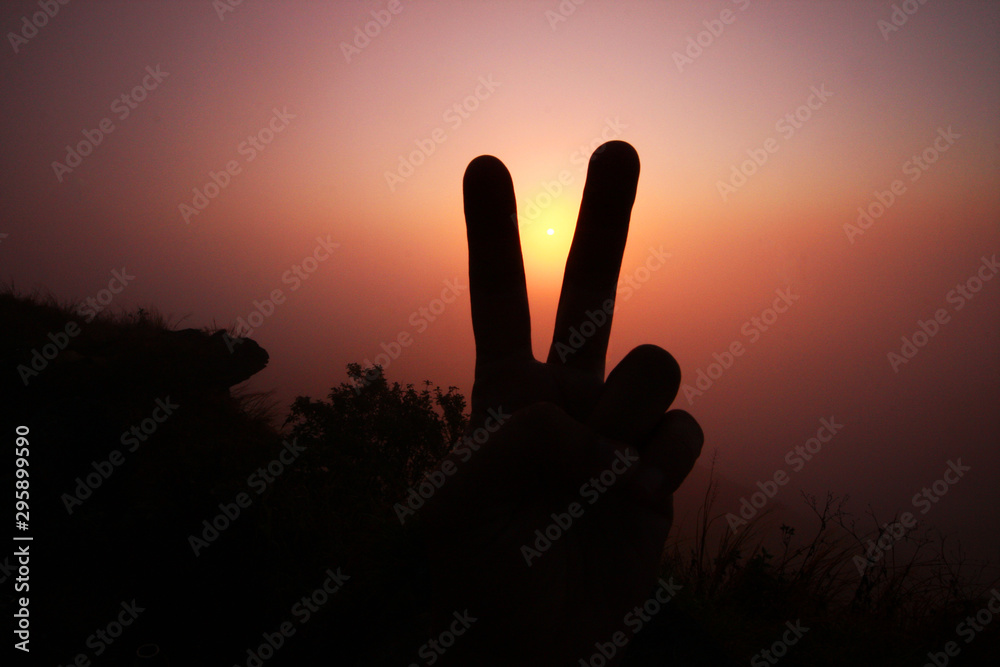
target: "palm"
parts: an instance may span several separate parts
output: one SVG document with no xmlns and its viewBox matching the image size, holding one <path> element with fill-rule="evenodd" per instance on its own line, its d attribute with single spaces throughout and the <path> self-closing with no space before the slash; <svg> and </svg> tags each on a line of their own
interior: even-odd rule
<svg viewBox="0 0 1000 667">
<path fill-rule="evenodd" d="M 693 418 L 681 411 L 664 412 L 676 395 L 681 373 L 671 356 L 656 346 L 638 346 L 604 380 L 605 360 L 611 322 L 608 300 L 614 297 L 639 170 L 638 158 L 629 144 L 610 141 L 592 158 L 577 228 L 567 265 L 548 362 L 535 361 L 531 351 L 528 308 L 511 179 L 501 162 L 491 157 L 476 158 L 465 173 L 465 196 L 470 258 L 470 283 L 477 358 L 468 436 L 496 430 L 472 457 L 456 452 L 448 458 L 458 469 L 428 506 L 428 540 L 435 583 L 435 609 L 441 618 L 466 608 L 481 620 L 475 636 L 449 653 L 455 662 L 495 654 L 509 645 L 520 664 L 559 664 L 560 660 L 587 658 L 596 641 L 606 641 L 621 628 L 623 615 L 644 600 L 652 583 L 672 516 L 671 494 L 687 474 L 701 446 L 701 432 Z M 583 512 L 555 540 L 539 540 L 535 531 L 554 523 L 553 512 L 565 518 L 574 501 Z M 606 322 L 571 340 L 570 334 L 597 311 L 608 313 Z M 625 449 L 642 459 L 619 458 L 611 486 L 601 484 Z M 490 421 L 490 414 L 514 414 L 498 431 Z"/>
<path fill-rule="evenodd" d="M 578 416 L 585 415 L 600 392 L 604 380 L 568 367 L 540 362 L 534 359 L 526 360 L 507 360 L 492 368 L 480 369 L 477 373 L 472 395 L 472 407 L 474 418 L 469 422 L 472 429 L 479 425 L 475 416 L 487 409 L 502 406 L 508 413 L 541 402 L 553 403 L 571 415 Z"/>
</svg>

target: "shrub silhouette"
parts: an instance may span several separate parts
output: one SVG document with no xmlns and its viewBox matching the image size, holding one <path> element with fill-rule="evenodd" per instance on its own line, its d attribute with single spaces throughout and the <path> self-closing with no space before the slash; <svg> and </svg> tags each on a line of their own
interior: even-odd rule
<svg viewBox="0 0 1000 667">
<path fill-rule="evenodd" d="M 441 458 L 446 454 L 461 435 L 467 422 L 464 398 L 454 386 L 443 393 L 440 388 L 430 389 L 430 382 L 419 392 L 410 384 L 404 388 L 397 382 L 389 385 L 380 366 L 364 369 L 353 362 L 346 369 L 350 381 L 330 390 L 327 402 L 300 397 L 293 402 L 286 425 L 291 424 L 291 433 L 312 452 L 306 456 L 318 465 L 324 465 L 330 470 L 331 490 L 341 503 L 358 502 L 369 509 L 397 502 Z"/>
<path fill-rule="evenodd" d="M 290 558 L 296 558 L 298 568 L 308 567 L 317 573 L 334 564 L 355 577 L 343 591 L 342 606 L 320 622 L 311 622 L 289 647 L 290 664 L 307 664 L 312 650 L 321 651 L 333 632 L 344 640 L 342 658 L 347 665 L 408 664 L 414 657 L 409 650 L 427 639 L 421 618 L 427 597 L 427 580 L 419 538 L 419 520 L 402 524 L 393 509 L 462 435 L 467 423 L 465 399 L 454 386 L 443 391 L 426 380 L 422 389 L 387 381 L 380 366 L 366 368 L 354 363 L 347 365 L 348 381 L 332 388 L 324 401 L 300 396 L 293 403 L 285 425 L 299 444 L 306 447 L 294 476 L 276 488 L 266 507 L 274 523 L 265 528 Z M 302 592 L 288 587 L 289 596 Z"/>
</svg>

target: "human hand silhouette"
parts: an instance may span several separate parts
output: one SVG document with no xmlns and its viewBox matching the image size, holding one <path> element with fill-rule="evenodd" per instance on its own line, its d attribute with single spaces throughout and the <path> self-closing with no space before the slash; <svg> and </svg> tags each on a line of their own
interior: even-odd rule
<svg viewBox="0 0 1000 667">
<path fill-rule="evenodd" d="M 442 655 L 438 665 L 576 665 L 619 631 L 631 635 L 622 618 L 650 595 L 672 518 L 672 494 L 690 471 L 701 450 L 703 435 L 695 419 L 682 410 L 666 411 L 680 388 L 680 369 L 669 353 L 651 344 L 635 348 L 603 379 L 615 294 L 639 172 L 639 157 L 629 144 L 615 140 L 600 147 L 591 158 L 575 234 L 566 265 L 552 346 L 545 364 L 534 359 L 531 348 L 529 313 L 512 180 L 503 163 L 484 155 L 470 162 L 464 180 L 472 315 L 477 357 L 468 434 L 494 431 L 476 452 L 454 450 L 441 464 L 452 471 L 424 509 L 425 536 L 432 578 L 432 633 L 444 630 L 464 611 L 477 620 Z M 498 430 L 488 414 L 512 414 Z M 570 335 L 588 321 L 590 335 Z M 548 526 L 555 540 L 538 541 Z"/>
</svg>

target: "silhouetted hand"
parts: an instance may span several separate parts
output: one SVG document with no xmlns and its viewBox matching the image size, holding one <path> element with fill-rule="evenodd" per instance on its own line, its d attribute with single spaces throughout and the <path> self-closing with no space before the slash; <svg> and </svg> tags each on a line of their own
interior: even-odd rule
<svg viewBox="0 0 1000 667">
<path fill-rule="evenodd" d="M 603 379 L 615 294 L 639 172 L 638 156 L 629 144 L 616 141 L 601 146 L 591 158 L 577 226 L 566 266 L 553 339 L 547 362 L 535 361 L 531 348 L 529 313 L 512 181 L 502 162 L 486 155 L 471 161 L 464 179 L 472 315 L 476 346 L 476 362 L 468 440 L 439 465 L 446 481 L 423 508 L 433 588 L 432 638 L 467 611 L 466 626 L 437 664 L 474 665 L 577 665 L 580 658 L 588 661 L 596 642 L 608 642 L 617 630 L 632 638 L 622 617 L 649 598 L 672 518 L 672 495 L 691 469 L 701 450 L 703 435 L 695 419 L 682 410 L 666 411 L 679 389 L 680 369 L 668 352 L 650 344 L 635 348 Z"/>
</svg>

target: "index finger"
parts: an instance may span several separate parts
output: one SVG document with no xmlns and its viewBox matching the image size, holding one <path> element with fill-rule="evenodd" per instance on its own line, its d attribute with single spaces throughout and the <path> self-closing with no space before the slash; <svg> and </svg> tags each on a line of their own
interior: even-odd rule
<svg viewBox="0 0 1000 667">
<path fill-rule="evenodd" d="M 530 320 L 524 270 L 517 222 L 515 198 L 510 174 L 500 160 L 491 156 L 480 156 L 473 160 L 466 169 L 463 185 L 469 256 L 469 278 L 472 318 L 476 347 L 476 373 L 484 365 L 514 357 L 531 358 Z"/>
</svg>

